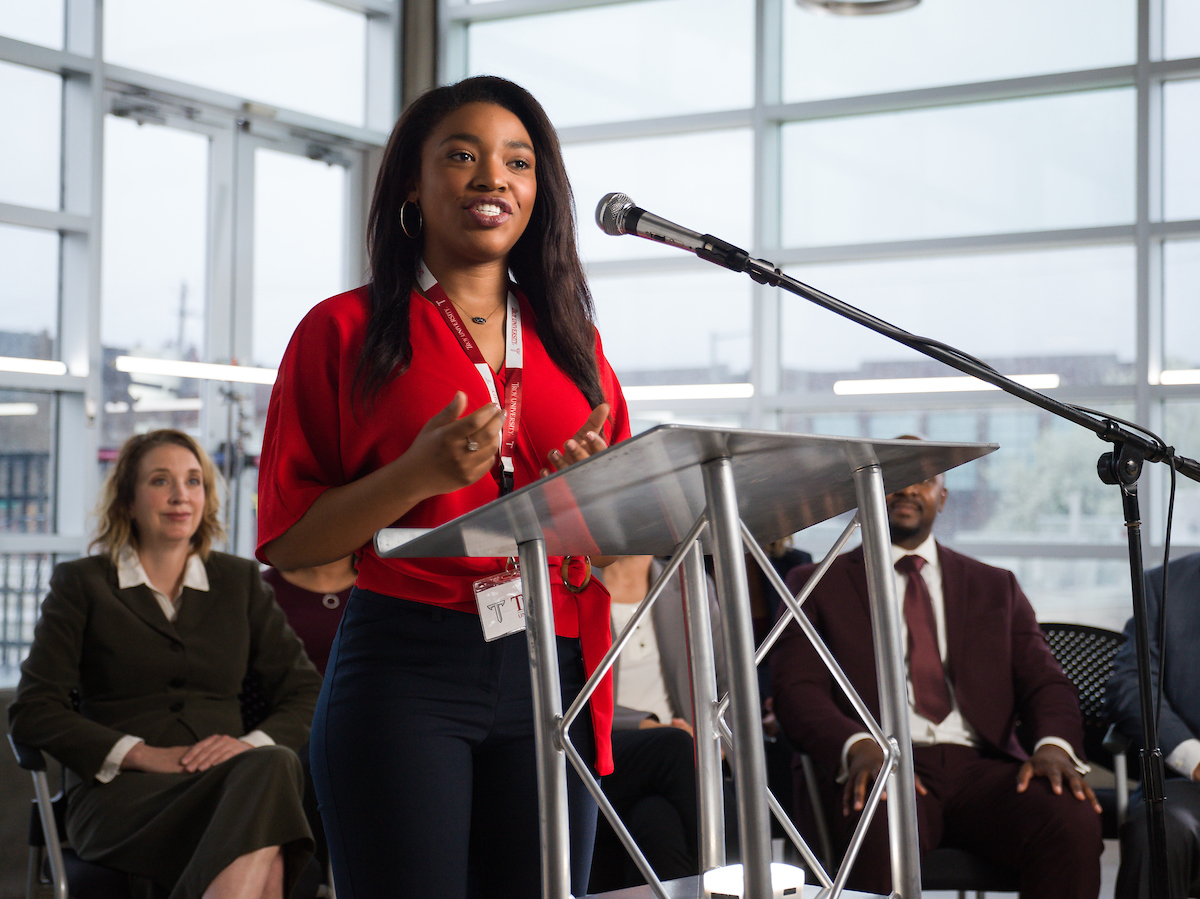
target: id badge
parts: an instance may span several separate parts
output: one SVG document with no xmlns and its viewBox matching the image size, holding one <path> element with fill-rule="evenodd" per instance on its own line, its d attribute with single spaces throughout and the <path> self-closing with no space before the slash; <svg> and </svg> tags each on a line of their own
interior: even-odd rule
<svg viewBox="0 0 1200 899">
<path fill-rule="evenodd" d="M 484 638 L 488 642 L 522 631 L 526 628 L 522 582 L 519 571 L 508 571 L 503 573 L 478 580 L 473 585 Z"/>
</svg>

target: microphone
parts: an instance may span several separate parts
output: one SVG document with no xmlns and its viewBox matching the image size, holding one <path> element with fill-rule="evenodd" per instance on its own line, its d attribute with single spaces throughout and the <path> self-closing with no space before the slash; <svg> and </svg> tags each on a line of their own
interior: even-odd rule
<svg viewBox="0 0 1200 899">
<path fill-rule="evenodd" d="M 627 195 L 616 191 L 605 195 L 598 204 L 595 216 L 597 225 L 606 233 L 613 236 L 631 234 L 671 245 L 692 252 L 701 258 L 738 272 L 745 271 L 749 257 L 745 251 L 708 234 L 703 235 L 673 223 L 636 206 Z"/>
</svg>

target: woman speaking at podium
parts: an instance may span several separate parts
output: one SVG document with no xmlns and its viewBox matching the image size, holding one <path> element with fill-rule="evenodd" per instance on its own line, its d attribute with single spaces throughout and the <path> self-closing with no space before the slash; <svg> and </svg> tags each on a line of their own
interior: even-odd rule
<svg viewBox="0 0 1200 899">
<path fill-rule="evenodd" d="M 514 560 L 502 558 L 384 559 L 374 553 L 372 535 L 383 526 L 435 527 L 630 435 L 627 408 L 592 321 L 592 304 L 576 249 L 573 203 L 556 134 L 539 103 L 521 87 L 497 77 L 476 77 L 424 93 L 400 118 L 385 149 L 367 224 L 371 283 L 318 304 L 298 326 L 279 369 L 267 418 L 260 474 L 259 557 L 284 570 L 313 566 L 358 553 L 358 577 L 332 650 L 311 737 L 314 775 L 340 899 L 375 897 L 527 899 L 540 895 L 540 849 L 531 684 L 525 634 L 485 628 L 478 610 L 521 591 Z M 565 708 L 609 646 L 609 594 L 585 573 L 585 560 L 549 560 Z M 572 770 L 568 772 L 574 894 L 585 893 L 597 809 Z M 604 685 L 577 721 L 571 737 L 602 775 L 610 769 L 611 685 Z"/>
</svg>

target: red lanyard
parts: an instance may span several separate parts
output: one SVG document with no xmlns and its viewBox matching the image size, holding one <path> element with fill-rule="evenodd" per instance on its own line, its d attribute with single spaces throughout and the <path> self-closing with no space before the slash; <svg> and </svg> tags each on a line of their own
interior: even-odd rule
<svg viewBox="0 0 1200 899">
<path fill-rule="evenodd" d="M 446 293 L 421 260 L 417 267 L 418 282 L 424 294 L 440 312 L 483 380 L 492 401 L 503 409 L 504 417 L 502 440 L 500 451 L 500 473 L 498 478 L 503 496 L 513 490 L 513 456 L 521 408 L 523 353 L 522 328 L 519 302 L 510 289 L 507 297 L 506 326 L 505 378 L 501 379 L 488 364 Z M 500 402 L 497 384 L 504 393 L 504 404 Z"/>
</svg>

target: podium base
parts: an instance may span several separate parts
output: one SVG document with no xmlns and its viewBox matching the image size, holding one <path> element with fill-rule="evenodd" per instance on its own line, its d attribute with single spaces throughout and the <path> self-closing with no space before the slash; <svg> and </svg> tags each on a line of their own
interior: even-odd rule
<svg viewBox="0 0 1200 899">
<path fill-rule="evenodd" d="M 707 871 L 702 878 L 706 899 L 745 899 L 744 871 L 742 864 L 733 864 Z M 771 863 L 770 868 L 772 892 L 771 899 L 784 899 L 801 896 L 805 878 L 803 869 L 780 863 Z"/>
</svg>

